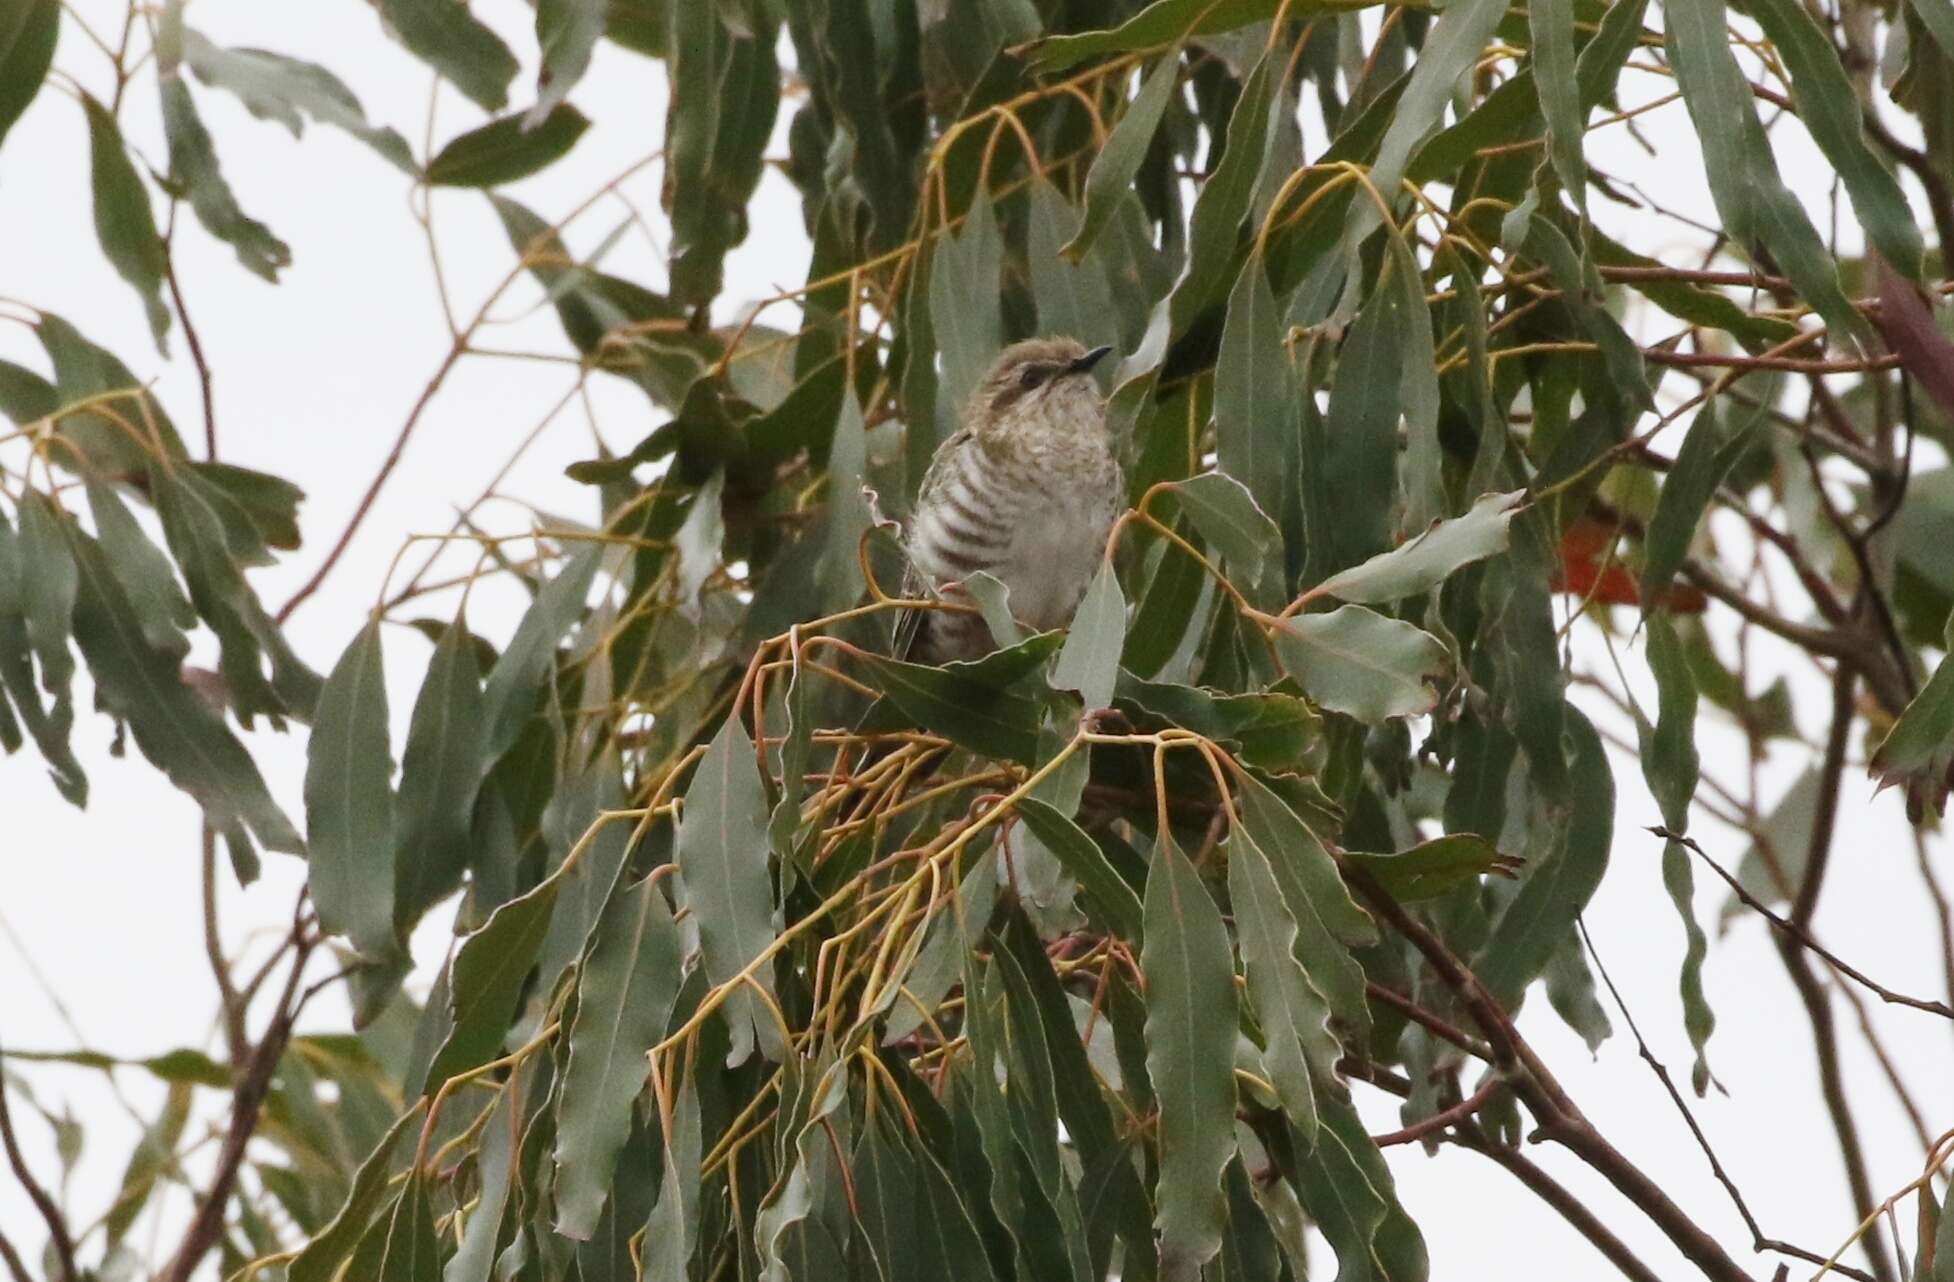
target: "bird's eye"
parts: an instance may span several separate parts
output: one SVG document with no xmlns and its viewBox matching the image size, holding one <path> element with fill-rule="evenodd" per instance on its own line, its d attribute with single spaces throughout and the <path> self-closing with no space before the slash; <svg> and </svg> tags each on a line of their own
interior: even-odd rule
<svg viewBox="0 0 1954 1282">
<path fill-rule="evenodd" d="M 1027 365 L 1022 371 L 1020 377 L 1021 386 L 1027 389 L 1036 388 L 1044 382 L 1048 372 L 1045 367 L 1037 365 Z"/>
</svg>

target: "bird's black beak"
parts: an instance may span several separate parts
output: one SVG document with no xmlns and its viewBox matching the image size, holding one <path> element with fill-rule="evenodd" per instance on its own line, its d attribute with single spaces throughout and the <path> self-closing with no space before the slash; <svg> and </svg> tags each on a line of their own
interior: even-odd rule
<svg viewBox="0 0 1954 1282">
<path fill-rule="evenodd" d="M 1112 351 L 1111 346 L 1101 346 L 1087 352 L 1066 367 L 1066 373 L 1073 374 L 1089 372 L 1095 365 Z"/>
</svg>

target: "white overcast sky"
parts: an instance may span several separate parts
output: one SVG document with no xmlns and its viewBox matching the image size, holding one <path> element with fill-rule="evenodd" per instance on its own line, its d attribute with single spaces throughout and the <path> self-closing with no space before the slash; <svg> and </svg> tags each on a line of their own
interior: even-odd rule
<svg viewBox="0 0 1954 1282">
<path fill-rule="evenodd" d="M 294 479 L 306 489 L 304 550 L 253 579 L 274 606 L 311 572 L 343 524 L 448 344 L 421 233 L 408 214 L 408 181 L 346 135 L 313 126 L 300 141 L 198 85 L 198 100 L 242 206 L 292 245 L 295 262 L 275 288 L 251 276 L 196 225 L 179 231 L 179 264 L 190 310 L 215 370 L 221 457 Z M 83 711 L 75 732 L 93 787 L 85 813 L 59 800 L 32 750 L 0 761 L 0 1035 L 9 1049 L 94 1048 L 134 1057 L 210 1040 L 214 998 L 200 940 L 196 808 L 139 757 L 110 758 L 108 722 Z M 1710 1058 L 1729 1094 L 1695 1103 L 1699 1117 L 1768 1233 L 1828 1253 L 1851 1229 L 1835 1147 L 1821 1107 L 1805 1019 L 1760 922 L 1744 919 L 1713 950 L 1705 977 L 1719 1023 Z M 50 85 L 0 149 L 0 293 L 64 315 L 149 379 L 186 437 L 200 437 L 197 389 L 178 326 L 168 362 L 150 344 L 137 299 L 105 263 L 92 235 L 85 125 L 75 100 Z M 298 651 L 324 672 L 357 627 L 407 535 L 441 531 L 572 384 L 569 368 L 537 361 L 467 361 L 433 402 L 390 485 L 339 570 L 291 626 Z M 1448 1148 L 1433 1160 L 1414 1146 L 1390 1151 L 1402 1198 L 1428 1236 L 1440 1280 L 1535 1274 L 1606 1277 L 1610 1268 L 1561 1220 L 1484 1159 Z M 1898 989 L 1935 993 L 1940 969 L 1907 831 L 1891 796 L 1874 803 L 1857 741 L 1818 932 L 1839 952 Z M 1522 1024 L 1599 1127 L 1745 1262 L 1749 1238 L 1624 1029 L 1593 1058 L 1534 994 Z M 1587 916 L 1595 941 L 1655 1050 L 1684 1081 L 1690 1059 L 1675 991 L 1683 937 L 1659 879 L 1659 844 L 1639 829 L 1659 819 L 1631 758 L 1615 761 L 1620 810 L 1612 866 Z M 354 87 L 372 118 L 399 128 L 420 150 L 430 76 L 383 36 L 368 4 L 196 0 L 188 20 L 220 43 L 261 46 L 325 63 Z M 567 162 L 508 190 L 551 220 L 658 145 L 667 96 L 661 65 L 604 45 L 572 100 L 596 122 Z M 94 1074 L 38 1068 L 30 1076 L 42 1104 L 69 1108 L 88 1126 L 87 1147 L 67 1194 L 78 1223 L 89 1223 L 113 1197 L 135 1126 Z M 1707 221 L 1712 215 L 1681 104 L 1642 118 L 1653 158 L 1612 129 L 1591 139 L 1596 161 Z M 770 172 L 753 209 L 753 237 L 728 261 L 728 308 L 800 282 L 808 256 L 796 193 Z M 432 206 L 449 288 L 464 318 L 503 276 L 514 256 L 481 195 L 441 191 Z M 1919 1173 L 1921 1151 L 1840 1007 L 1848 1077 L 1878 1189 L 1892 1191 Z M 555 513 L 592 520 L 589 492 L 561 478 L 563 464 L 593 454 L 592 424 L 575 404 L 547 428 L 506 489 Z M 1926 1014 L 1874 1011 L 1937 1130 L 1954 1125 L 1949 1028 Z M 304 875 L 299 861 L 271 854 L 258 885 L 222 892 L 223 935 L 232 950 L 276 938 Z M 1534 1156 L 1581 1194 L 1663 1275 L 1685 1272 L 1680 1256 L 1604 1183 L 1553 1148 Z M 612 448 L 627 448 L 657 421 L 637 392 L 599 379 L 590 385 L 599 431 Z M 513 321 L 486 339 L 499 347 L 568 353 L 553 316 L 524 288 L 495 312 Z M 386 635 L 396 754 L 429 647 L 416 634 L 393 628 Z M 258 733 L 251 742 L 287 811 L 300 818 L 304 736 Z M 153 76 L 141 75 L 121 119 L 139 153 L 161 166 Z M 525 61 L 515 104 L 531 91 L 535 55 L 525 5 L 476 3 Z M 661 286 L 663 244 L 633 233 L 613 250 L 605 269 Z M 107 65 L 68 21 L 56 64 L 105 97 Z M 0 1230 L 31 1253 L 45 1236 L 25 1200 L 0 1176 Z M 1596 215 L 1646 242 L 1681 247 L 1670 227 L 1601 203 Z M 606 202 L 571 231 L 572 247 L 589 251 L 624 218 L 624 206 Z M 507 635 L 513 598 L 478 591 L 471 622 L 490 636 Z M 178 1190 L 133 1237 L 170 1243 L 190 1204 Z M 435 142 L 479 122 L 475 108 L 443 90 Z M 29 331 L 0 323 L 0 355 L 44 369 Z M 416 939 L 421 985 L 444 948 L 445 920 L 430 920 Z M 45 1177 L 56 1170 L 46 1127 L 21 1117 L 30 1159 Z M 1705 731 L 1704 767 L 1731 774 L 1736 738 Z M 1355 1087 L 1374 1132 L 1397 1128 L 1394 1101 Z M 1742 854 L 1742 841 L 1705 820 L 1697 832 L 1728 867 Z M 104 33 L 119 28 L 120 4 L 80 0 L 74 6 Z M 633 203 L 657 217 L 657 166 L 627 185 Z M 1798 687 L 1810 734 L 1827 701 L 1807 671 Z M 1823 173 L 1807 147 L 1781 147 L 1788 177 Z M 151 1110 L 158 1092 L 139 1072 L 124 1074 L 123 1094 Z M 311 1027 L 343 1027 L 345 1006 L 334 998 L 311 1009 Z M 1699 869 L 1699 915 L 1712 923 L 1723 893 Z M 1782 788 L 1804 761 L 1780 751 L 1765 775 Z M 526 516 L 512 503 L 489 511 L 499 528 L 521 528 Z M 1309 155 L 1325 141 L 1306 123 Z M 1623 658 L 1640 674 L 1639 642 Z"/>
</svg>

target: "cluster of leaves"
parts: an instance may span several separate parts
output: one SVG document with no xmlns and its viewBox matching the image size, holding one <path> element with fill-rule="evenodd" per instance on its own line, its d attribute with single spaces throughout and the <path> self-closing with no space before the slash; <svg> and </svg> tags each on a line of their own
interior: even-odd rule
<svg viewBox="0 0 1954 1282">
<path fill-rule="evenodd" d="M 1894 404 L 1893 367 L 1924 371 L 1947 350 L 1922 292 L 1934 264 L 1889 159 L 1949 170 L 1954 6 L 1910 0 L 1887 25 L 1928 149 L 1891 148 L 1828 32 L 1795 0 L 1750 3 L 1798 119 L 1833 167 L 1879 265 L 1838 260 L 1781 177 L 1721 0 L 1628 0 L 1454 0 L 1440 11 L 1245 0 L 990 0 L 909 6 L 853 0 L 540 0 L 537 99 L 418 158 L 322 67 L 210 42 L 166 5 L 152 31 L 169 165 L 152 183 L 268 278 L 290 251 L 237 204 L 181 69 L 297 132 L 307 118 L 350 131 L 418 184 L 497 188 L 565 155 L 588 124 L 567 101 L 601 39 L 663 61 L 671 92 L 662 146 L 671 261 L 662 292 L 572 259 L 552 224 L 500 193 L 489 198 L 583 365 L 638 386 L 664 420 L 630 450 L 573 465 L 604 513 L 601 532 L 554 529 L 517 565 L 533 604 L 503 645 L 441 622 L 396 772 L 377 614 L 322 680 L 295 658 L 243 571 L 297 545 L 296 488 L 190 452 L 133 372 L 51 313 L 32 319 L 53 376 L 0 362 L 0 407 L 34 444 L 0 522 L 0 743 L 34 741 L 65 796 L 87 795 L 68 741 L 77 648 L 105 709 L 203 810 L 247 880 L 260 846 L 306 855 L 311 899 L 292 944 L 336 941 L 363 1032 L 265 1042 L 261 1102 L 238 1088 L 249 1171 L 216 1201 L 227 1273 L 360 1278 L 1301 1278 L 1312 1225 L 1347 1278 L 1423 1279 L 1427 1250 L 1351 1100 L 1352 1078 L 1401 1094 L 1407 1127 L 1520 1161 L 1521 1099 L 1559 1139 L 1581 1132 L 1502 1022 L 1535 984 L 1591 1043 L 1609 1034 L 1575 925 L 1611 858 L 1616 787 L 1601 733 L 1571 700 L 1555 592 L 1628 582 L 1597 605 L 1642 603 L 1657 716 L 1632 709 L 1687 938 L 1681 982 L 1701 1093 L 1711 1032 L 1688 852 L 1700 697 L 1758 741 L 1796 736 L 1782 688 L 1756 696 L 1685 610 L 1709 597 L 1862 680 L 1894 728 L 1876 764 L 1933 806 L 1945 795 L 1954 675 L 1912 691 L 1954 601 L 1944 548 L 1948 474 L 1910 474 L 1913 433 L 1946 441 L 1949 403 Z M 1001 344 L 1040 331 L 1119 349 L 1109 402 L 1133 503 L 1069 632 L 1024 634 L 996 583 L 971 584 L 1002 650 L 940 670 L 885 658 L 902 563 L 875 496 L 898 509 Z M 1673 78 L 1702 135 L 1708 181 L 1740 271 L 1668 269 L 1592 222 L 1584 135 L 1604 109 L 1631 114 L 1624 72 L 1639 55 Z M 792 328 L 708 322 L 789 97 L 786 160 L 814 250 Z M 115 112 L 83 94 L 101 245 L 166 342 L 170 256 Z M 506 111 L 517 58 L 455 0 L 380 0 L 386 31 L 487 112 Z M 1753 500 L 1805 526 L 1758 535 L 1788 553 L 1826 626 L 1785 620 L 1702 559 L 1704 513 Z M 46 76 L 62 18 L 51 0 L 0 17 L 0 136 Z M 311 726 L 302 840 L 232 729 L 262 716 Z M 142 1060 L 177 1088 L 107 1232 L 110 1256 L 182 1133 L 182 1095 L 231 1080 L 209 1060 Z M 401 995 L 408 932 L 459 891 L 458 945 L 420 1008 Z M 1761 900 L 1804 899 L 1763 825 L 1739 883 Z M 218 638 L 221 679 L 192 688 L 179 671 L 195 626 Z M 1784 803 L 1782 844 L 1809 840 L 1824 771 Z M 1683 327 L 1645 348 L 1622 323 L 1625 292 Z M 1838 511 L 1819 466 L 1859 468 L 1861 512 Z M 1655 429 L 1694 414 L 1673 460 L 1648 447 Z M 1780 385 L 1804 376 L 1817 409 L 1789 412 Z M 1874 568 L 1865 541 L 1890 523 L 1894 553 Z M 1304 145 L 1304 95 L 1329 140 Z"/>
</svg>

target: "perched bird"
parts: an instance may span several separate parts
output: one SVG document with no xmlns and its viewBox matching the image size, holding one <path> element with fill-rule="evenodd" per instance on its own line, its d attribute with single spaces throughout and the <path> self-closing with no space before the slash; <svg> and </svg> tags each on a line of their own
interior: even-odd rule
<svg viewBox="0 0 1954 1282">
<path fill-rule="evenodd" d="M 1047 630 L 1068 624 L 1102 559 L 1106 539 L 1125 498 L 1125 482 L 1111 449 L 1103 406 L 1090 370 L 1111 350 L 1060 337 L 1021 341 L 1003 351 L 968 401 L 963 427 L 938 449 L 924 479 L 904 537 L 913 572 L 904 595 L 966 601 L 960 582 L 974 573 L 987 572 L 1008 586 L 1011 614 L 1032 630 Z M 897 623 L 896 656 L 931 663 L 977 658 L 997 647 L 988 627 L 978 613 L 912 609 Z"/>
</svg>

